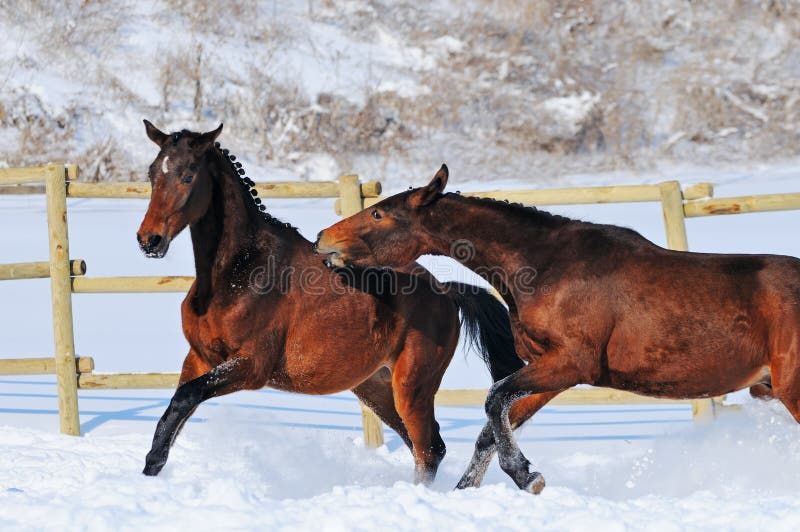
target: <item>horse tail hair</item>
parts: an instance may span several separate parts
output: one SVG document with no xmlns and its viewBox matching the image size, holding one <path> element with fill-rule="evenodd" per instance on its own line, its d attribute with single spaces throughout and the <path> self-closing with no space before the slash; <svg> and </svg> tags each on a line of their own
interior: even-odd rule
<svg viewBox="0 0 800 532">
<path fill-rule="evenodd" d="M 452 281 L 443 283 L 446 292 L 457 305 L 461 315 L 461 322 L 466 334 L 467 345 L 474 347 L 486 364 L 494 382 L 498 381 L 516 372 L 526 364 L 517 356 L 507 309 L 495 296 L 485 289 L 477 286 Z"/>
</svg>

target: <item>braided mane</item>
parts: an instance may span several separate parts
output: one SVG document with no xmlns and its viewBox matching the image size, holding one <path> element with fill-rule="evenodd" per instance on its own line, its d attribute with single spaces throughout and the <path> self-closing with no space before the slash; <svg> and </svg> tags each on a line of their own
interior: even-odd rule
<svg viewBox="0 0 800 532">
<path fill-rule="evenodd" d="M 291 230 L 298 232 L 297 228 L 286 222 L 283 222 L 270 214 L 266 211 L 266 207 L 258 196 L 258 192 L 255 188 L 255 182 L 245 175 L 246 173 L 242 166 L 242 163 L 237 161 L 237 157 L 229 152 L 229 150 L 222 148 L 219 142 L 215 142 L 215 148 L 217 152 L 229 165 L 231 171 L 239 177 L 239 182 L 249 197 L 251 197 L 255 207 L 259 210 L 262 217 L 267 223 L 273 226 Z"/>
</svg>

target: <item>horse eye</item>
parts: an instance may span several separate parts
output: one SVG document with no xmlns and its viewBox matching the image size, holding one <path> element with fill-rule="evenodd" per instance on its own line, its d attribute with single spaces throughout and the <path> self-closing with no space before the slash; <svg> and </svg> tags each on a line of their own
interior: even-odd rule
<svg viewBox="0 0 800 532">
<path fill-rule="evenodd" d="M 382 216 L 378 211 L 379 210 L 373 210 L 372 212 L 372 216 L 375 220 L 379 220 L 383 217 Z"/>
<path fill-rule="evenodd" d="M 189 175 L 182 177 L 181 182 L 187 184 L 192 182 L 193 178 L 193 176 L 192 175 Z"/>
</svg>

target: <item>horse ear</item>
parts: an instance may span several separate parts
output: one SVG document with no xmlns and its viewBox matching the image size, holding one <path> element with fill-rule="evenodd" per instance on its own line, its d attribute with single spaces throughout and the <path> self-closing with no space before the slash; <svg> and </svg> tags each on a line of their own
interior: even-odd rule
<svg viewBox="0 0 800 532">
<path fill-rule="evenodd" d="M 429 204 L 436 200 L 444 189 L 448 181 L 449 173 L 447 166 L 443 163 L 441 167 L 437 172 L 434 177 L 428 185 L 420 189 L 412 196 L 411 201 L 414 206 L 421 207 Z"/>
<path fill-rule="evenodd" d="M 203 133 L 197 140 L 194 144 L 204 150 L 211 146 L 215 142 L 217 138 L 221 133 L 223 129 L 223 125 L 222 123 L 214 130 Z"/>
<path fill-rule="evenodd" d="M 207 132 L 202 135 L 204 139 L 207 138 L 210 142 L 214 142 L 221 133 L 223 129 L 223 123 L 220 123 L 220 124 L 215 130 Z"/>
<path fill-rule="evenodd" d="M 161 146 L 165 143 L 169 136 L 161 131 L 157 128 L 150 122 L 145 119 L 143 121 L 145 126 L 147 135 L 153 142 L 159 146 Z"/>
</svg>

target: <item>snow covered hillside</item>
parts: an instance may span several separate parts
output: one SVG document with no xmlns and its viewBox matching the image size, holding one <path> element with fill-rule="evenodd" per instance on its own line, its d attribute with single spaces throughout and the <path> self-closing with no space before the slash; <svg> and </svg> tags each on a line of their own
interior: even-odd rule
<svg viewBox="0 0 800 532">
<path fill-rule="evenodd" d="M 208 0 L 96 1 L 0 1 L 0 164 L 17 165 L 64 159 L 82 164 L 85 179 L 142 180 L 150 151 L 140 123 L 145 116 L 163 128 L 211 128 L 225 121 L 227 142 L 263 180 L 289 176 L 314 180 L 351 172 L 396 183 L 427 175 L 443 161 L 459 164 L 468 180 L 505 178 L 535 182 L 578 171 L 652 168 L 659 160 L 719 164 L 797 155 L 800 144 L 800 15 L 797 2 L 649 0 L 645 2 L 548 0 L 536 2 L 501 0 L 406 2 L 354 0 L 270 0 L 258 3 L 239 0 L 218 4 Z"/>
</svg>

